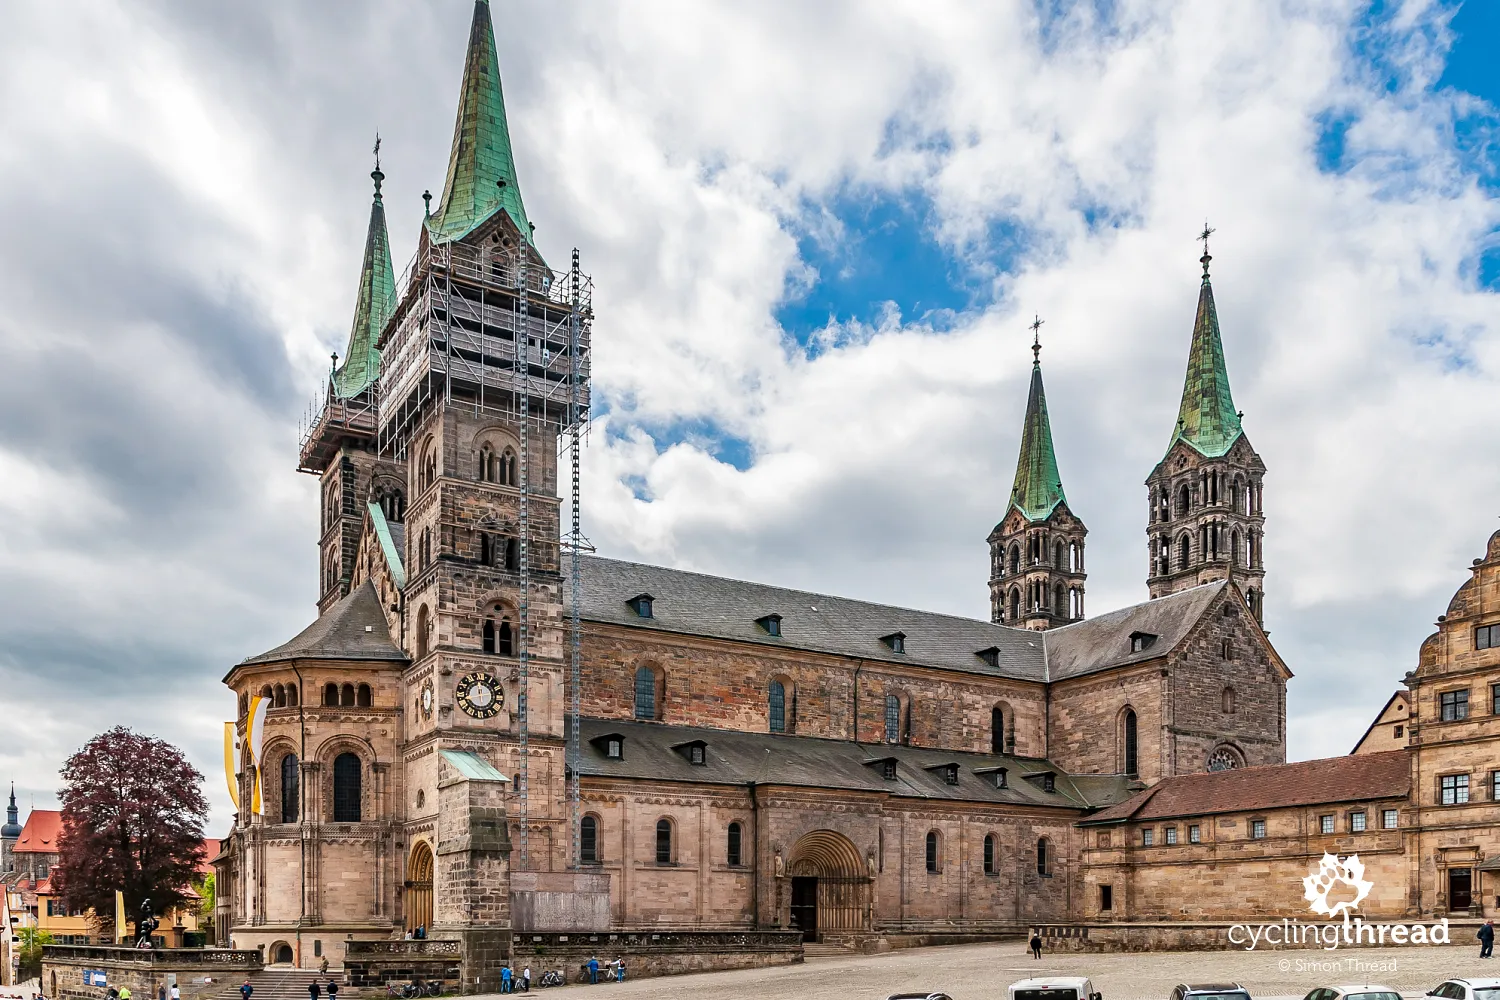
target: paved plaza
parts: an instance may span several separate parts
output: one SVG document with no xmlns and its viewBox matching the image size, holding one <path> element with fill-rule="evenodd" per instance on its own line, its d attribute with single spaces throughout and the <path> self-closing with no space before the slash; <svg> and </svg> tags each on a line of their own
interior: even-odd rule
<svg viewBox="0 0 1500 1000">
<path fill-rule="evenodd" d="M 1340 982 L 1373 982 L 1393 987 L 1409 998 L 1418 997 L 1443 979 L 1463 975 L 1500 975 L 1500 963 L 1477 959 L 1478 945 L 1327 952 L 1308 950 L 1252 952 L 1181 952 L 1146 954 L 1051 954 L 1033 962 L 1020 941 L 995 944 L 906 950 L 873 957 L 819 958 L 789 967 L 640 980 L 617 985 L 573 986 L 537 992 L 561 998 L 605 989 L 614 997 L 681 997 L 696 1000 L 882 1000 L 893 992 L 940 989 L 960 1000 L 1004 998 L 1008 984 L 1031 975 L 1088 975 L 1107 1000 L 1164 1000 L 1178 982 L 1237 981 L 1246 986 L 1256 1000 L 1304 996 L 1315 987 Z"/>
</svg>

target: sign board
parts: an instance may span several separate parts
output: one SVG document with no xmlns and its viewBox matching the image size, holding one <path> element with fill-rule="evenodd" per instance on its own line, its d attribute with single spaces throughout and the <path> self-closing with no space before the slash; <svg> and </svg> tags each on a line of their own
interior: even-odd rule
<svg viewBox="0 0 1500 1000">
<path fill-rule="evenodd" d="M 103 987 L 108 985 L 106 974 L 103 970 L 84 970 L 84 984 L 90 986 L 96 986 Z"/>
</svg>

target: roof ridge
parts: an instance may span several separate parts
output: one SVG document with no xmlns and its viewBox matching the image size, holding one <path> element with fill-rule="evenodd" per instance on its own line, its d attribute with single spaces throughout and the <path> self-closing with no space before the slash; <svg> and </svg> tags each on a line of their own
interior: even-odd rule
<svg viewBox="0 0 1500 1000">
<path fill-rule="evenodd" d="M 1231 581 L 1227 578 L 1219 580 L 1206 582 L 1157 598 L 1152 598 L 1116 609 L 1091 617 L 1043 631 L 1044 636 L 1061 633 L 1079 626 L 1095 624 L 1107 621 L 1114 616 L 1126 614 L 1140 608 L 1155 605 L 1159 606 L 1206 588 L 1222 588 Z"/>
</svg>

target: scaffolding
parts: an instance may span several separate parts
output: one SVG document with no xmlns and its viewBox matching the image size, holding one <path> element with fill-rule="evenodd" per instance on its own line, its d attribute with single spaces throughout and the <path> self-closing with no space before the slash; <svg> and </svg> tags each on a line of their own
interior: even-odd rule
<svg viewBox="0 0 1500 1000">
<path fill-rule="evenodd" d="M 341 399 L 330 382 L 322 406 L 303 423 L 300 468 L 324 468 L 343 440 L 352 437 L 369 442 L 381 457 L 404 462 L 414 437 L 435 407 L 457 406 L 515 422 L 519 430 L 518 492 L 519 496 L 516 704 L 518 840 L 518 868 L 529 868 L 529 680 L 533 658 L 532 593 L 537 563 L 531 536 L 534 434 L 557 434 L 559 479 L 564 456 L 569 466 L 570 530 L 560 534 L 557 567 L 569 605 L 564 650 L 567 705 L 565 771 L 570 869 L 579 866 L 579 730 L 581 658 L 581 552 L 592 550 L 580 529 L 580 452 L 587 435 L 590 401 L 591 280 L 581 272 L 576 248 L 568 272 L 553 272 L 531 245 L 499 231 L 471 243 L 431 242 L 424 232 L 418 252 L 396 284 L 404 295 L 380 339 L 382 361 L 379 381 L 356 398 Z"/>
</svg>

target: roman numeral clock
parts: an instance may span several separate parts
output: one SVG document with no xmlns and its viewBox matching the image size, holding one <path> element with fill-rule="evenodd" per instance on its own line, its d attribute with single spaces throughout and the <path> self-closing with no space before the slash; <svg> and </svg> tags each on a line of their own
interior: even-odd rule
<svg viewBox="0 0 1500 1000">
<path fill-rule="evenodd" d="M 494 717 L 504 706 L 504 693 L 495 677 L 485 672 L 475 671 L 463 676 L 458 682 L 456 689 L 456 701 L 463 712 L 476 719 L 488 719 Z"/>
</svg>

